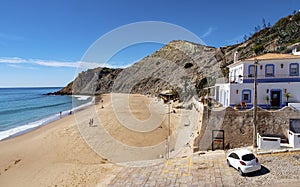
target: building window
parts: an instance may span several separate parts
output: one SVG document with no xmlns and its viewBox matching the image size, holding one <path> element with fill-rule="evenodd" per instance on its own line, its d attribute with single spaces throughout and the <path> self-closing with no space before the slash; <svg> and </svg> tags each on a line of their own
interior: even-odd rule
<svg viewBox="0 0 300 187">
<path fill-rule="evenodd" d="M 242 93 L 242 101 L 247 103 L 251 103 L 251 90 L 243 90 Z"/>
<path fill-rule="evenodd" d="M 284 66 L 284 64 L 281 64 L 281 68 L 285 67 Z"/>
<path fill-rule="evenodd" d="M 291 63 L 290 66 L 290 76 L 299 76 L 299 64 L 297 63 Z"/>
<path fill-rule="evenodd" d="M 274 65 L 272 64 L 267 64 L 265 68 L 265 76 L 268 77 L 273 77 L 274 75 Z"/>
<path fill-rule="evenodd" d="M 249 65 L 248 68 L 248 77 L 254 77 L 254 65 Z"/>
</svg>

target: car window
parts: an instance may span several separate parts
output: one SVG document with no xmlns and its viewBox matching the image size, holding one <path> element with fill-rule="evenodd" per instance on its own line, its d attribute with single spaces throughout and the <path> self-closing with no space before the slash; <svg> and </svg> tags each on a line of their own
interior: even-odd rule
<svg viewBox="0 0 300 187">
<path fill-rule="evenodd" d="M 234 152 L 234 157 L 235 159 L 239 159 L 239 156 L 235 153 Z"/>
<path fill-rule="evenodd" d="M 252 154 L 247 154 L 242 156 L 242 160 L 247 161 L 249 161 L 255 159 L 255 156 Z"/>
<path fill-rule="evenodd" d="M 228 156 L 234 158 L 235 159 L 239 159 L 238 155 L 234 153 L 232 153 Z"/>
</svg>

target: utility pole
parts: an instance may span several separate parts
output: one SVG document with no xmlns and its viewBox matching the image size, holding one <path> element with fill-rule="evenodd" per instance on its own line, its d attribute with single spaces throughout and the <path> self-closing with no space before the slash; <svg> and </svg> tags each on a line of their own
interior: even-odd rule
<svg viewBox="0 0 300 187">
<path fill-rule="evenodd" d="M 253 108 L 254 106 L 253 115 L 253 148 L 257 148 L 257 69 L 258 61 L 255 57 L 254 64 L 254 99 Z"/>
<path fill-rule="evenodd" d="M 170 159 L 170 138 L 171 140 L 170 133 L 171 135 L 170 118 L 171 112 L 170 107 L 171 103 L 170 99 L 170 95 L 169 94 L 169 97 L 168 106 L 169 104 L 168 109 L 168 114 L 169 112 L 168 117 L 168 159 Z"/>
<path fill-rule="evenodd" d="M 168 95 L 167 93 L 168 99 L 168 136 L 166 140 L 167 140 L 167 160 L 171 159 L 170 158 L 170 142 L 171 136 L 170 138 L 171 134 L 171 124 L 170 126 L 171 121 L 170 116 L 171 118 L 170 114 L 171 116 L 171 95 L 173 95 L 169 93 Z"/>
</svg>

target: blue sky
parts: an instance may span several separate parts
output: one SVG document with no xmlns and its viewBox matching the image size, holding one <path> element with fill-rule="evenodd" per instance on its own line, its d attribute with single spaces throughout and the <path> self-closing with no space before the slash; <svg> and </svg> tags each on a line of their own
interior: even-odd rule
<svg viewBox="0 0 300 187">
<path fill-rule="evenodd" d="M 143 21 L 162 21 L 178 25 L 192 32 L 202 39 L 206 45 L 218 47 L 232 44 L 242 40 L 243 35 L 254 31 L 254 27 L 262 23 L 262 18 L 273 25 L 280 18 L 289 15 L 295 10 L 300 10 L 300 0 L 253 0 L 249 1 L 231 0 L 199 1 L 177 0 L 109 0 L 105 1 L 97 0 L 1 0 L 0 4 L 0 87 L 62 86 L 74 79 L 77 69 L 76 67 L 89 47 L 100 37 L 114 29 L 127 24 Z M 114 66 L 124 66 L 132 63 L 158 50 L 163 45 L 149 44 L 137 45 L 120 52 L 111 60 Z"/>
</svg>

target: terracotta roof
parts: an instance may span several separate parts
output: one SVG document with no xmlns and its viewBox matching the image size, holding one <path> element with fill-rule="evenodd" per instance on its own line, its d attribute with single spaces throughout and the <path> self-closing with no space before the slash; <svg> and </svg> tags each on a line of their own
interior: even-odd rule
<svg viewBox="0 0 300 187">
<path fill-rule="evenodd" d="M 300 59 L 300 55 L 284 54 L 272 53 L 269 53 L 265 54 L 258 56 L 246 59 L 243 61 L 252 61 L 256 59 L 259 60 L 266 60 L 281 59 Z"/>
</svg>

